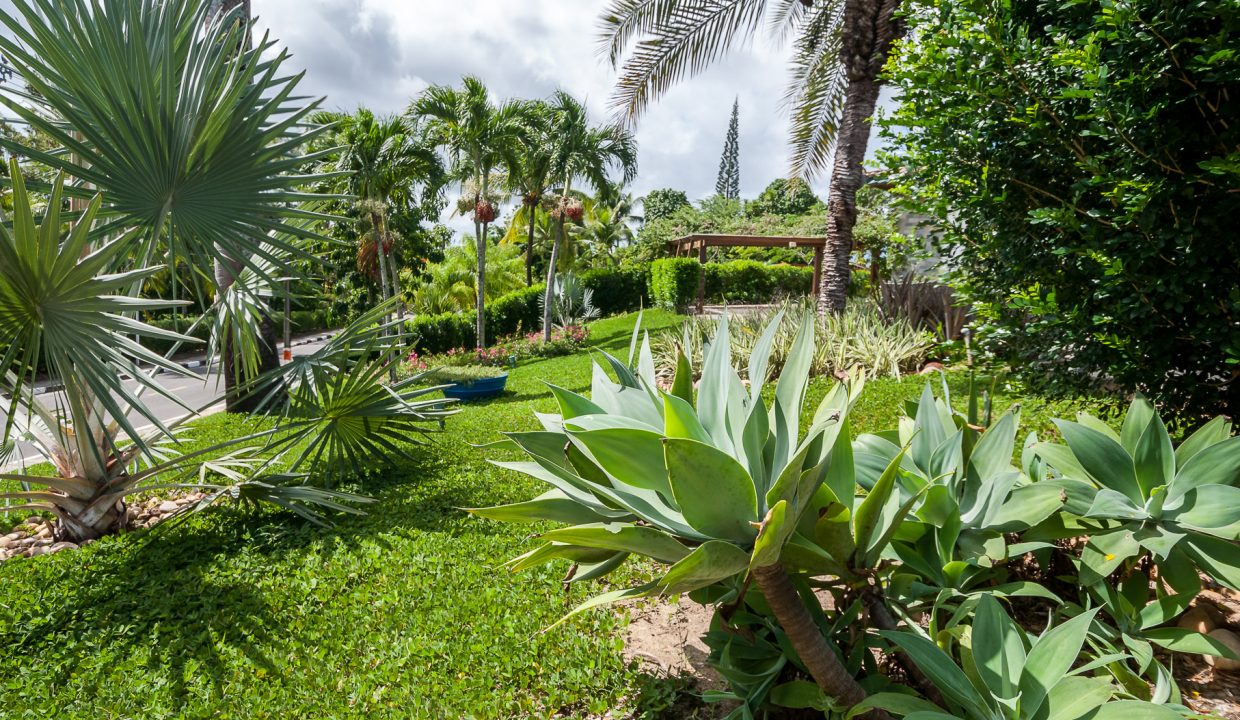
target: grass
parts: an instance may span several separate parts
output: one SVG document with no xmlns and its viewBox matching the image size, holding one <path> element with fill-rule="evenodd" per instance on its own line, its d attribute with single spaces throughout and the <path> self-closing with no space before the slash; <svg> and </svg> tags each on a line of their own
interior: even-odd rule
<svg viewBox="0 0 1240 720">
<path fill-rule="evenodd" d="M 581 354 L 525 363 L 512 371 L 504 397 L 466 406 L 433 441 L 392 466 L 360 467 L 354 490 L 378 498 L 365 518 L 345 517 L 333 528 L 316 527 L 272 510 L 226 509 L 201 515 L 174 527 L 108 538 L 78 551 L 0 563 L 0 715 L 7 718 L 60 716 L 106 718 L 230 717 L 441 718 L 581 717 L 606 711 L 645 692 L 667 699 L 621 657 L 624 615 L 605 611 L 591 612 L 550 633 L 539 632 L 597 588 L 574 587 L 567 597 L 560 581 L 564 567 L 542 568 L 514 577 L 501 570 L 502 562 L 530 548 L 530 527 L 476 520 L 458 509 L 525 499 L 542 490 L 535 482 L 486 463 L 501 454 L 467 445 L 495 438 L 500 430 L 535 428 L 534 411 L 554 411 L 544 379 L 575 390 L 588 389 L 591 357 Z M 858 409 L 858 430 L 894 428 L 902 401 L 917 395 L 925 378 L 872 381 Z M 590 343 L 623 357 L 632 321 L 631 315 L 595 323 Z M 194 423 L 196 444 L 253 428 L 238 416 L 218 415 Z M 646 312 L 646 326 L 653 331 L 678 322 L 672 314 Z M 1050 406 L 1035 399 L 1026 424 L 1042 426 Z M 829 384 L 819 379 L 812 384 L 811 399 L 819 399 Z M 950 375 L 959 400 L 966 379 Z"/>
</svg>

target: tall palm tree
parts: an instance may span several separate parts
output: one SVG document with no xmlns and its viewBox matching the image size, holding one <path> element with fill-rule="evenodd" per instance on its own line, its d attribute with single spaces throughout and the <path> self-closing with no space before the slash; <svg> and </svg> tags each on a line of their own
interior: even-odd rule
<svg viewBox="0 0 1240 720">
<path fill-rule="evenodd" d="M 615 107 L 627 118 L 636 118 L 650 103 L 685 76 L 700 73 L 734 47 L 752 38 L 765 17 L 778 39 L 792 38 L 791 75 L 784 98 L 791 110 L 792 175 L 816 174 L 831 166 L 828 214 L 827 250 L 819 306 L 821 312 L 842 312 L 846 303 L 853 229 L 857 218 L 856 194 L 864 182 L 863 164 L 881 83 L 880 72 L 894 43 L 903 32 L 895 15 L 901 0 L 613 0 L 602 17 L 602 44 L 612 63 L 624 65 L 614 96 Z M 626 58 L 624 54 L 631 45 L 634 51 Z"/>
<path fill-rule="evenodd" d="M 489 225 L 495 218 L 495 208 L 488 199 L 492 172 L 499 167 L 519 167 L 518 153 L 529 132 L 531 111 L 527 103 L 517 101 L 493 102 L 482 80 L 467 75 L 459 88 L 436 85 L 429 88 L 411 104 L 407 114 L 426 119 L 435 144 L 443 148 L 450 158 L 452 170 L 465 188 L 467 181 L 473 181 L 473 214 L 478 265 L 476 315 L 477 347 L 485 347 L 485 298 L 487 233 Z"/>
<path fill-rule="evenodd" d="M 543 101 L 534 101 L 529 104 L 530 131 L 521 146 L 516 166 L 510 169 L 510 189 L 519 196 L 521 204 L 511 222 L 509 236 L 513 228 L 522 227 L 526 229 L 525 270 L 527 287 L 533 285 L 533 262 L 537 220 L 553 184 L 552 167 L 555 143 L 550 133 L 551 108 Z"/>
<path fill-rule="evenodd" d="M 359 108 L 354 114 L 341 117 L 337 129 L 337 137 L 342 149 L 328 168 L 345 173 L 344 186 L 348 193 L 358 199 L 360 209 L 369 217 L 375 251 L 378 259 L 381 297 L 384 305 L 396 292 L 390 284 L 389 265 L 391 250 L 386 229 L 387 211 L 392 204 L 410 202 L 417 184 L 434 193 L 441 186 L 444 173 L 439 157 L 431 146 L 423 141 L 423 135 L 411 119 L 400 117 L 377 117 L 369 109 Z M 394 366 L 390 371 L 394 380 Z"/>
<path fill-rule="evenodd" d="M 557 223 L 557 233 L 549 261 L 544 303 L 544 341 L 550 341 L 552 325 L 552 300 L 555 294 L 555 277 L 558 252 L 565 239 L 565 224 L 567 220 L 580 221 L 584 213 L 583 206 L 573 197 L 574 183 L 585 182 L 600 193 L 606 192 L 612 184 L 609 174 L 615 167 L 621 171 L 622 183 L 632 182 L 637 170 L 637 151 L 635 139 L 631 132 L 615 126 L 597 127 L 590 124 L 587 109 L 583 104 L 565 92 L 557 91 L 551 101 L 551 132 L 556 144 L 552 160 L 552 174 L 561 183 L 559 202 L 553 213 Z"/>
<path fill-rule="evenodd" d="M 278 427 L 187 453 L 179 449 L 170 423 L 142 399 L 154 393 L 182 406 L 188 419 L 200 413 L 159 384 L 157 370 L 193 374 L 137 343 L 138 336 L 188 343 L 193 339 L 140 322 L 136 314 L 175 304 L 140 297 L 142 281 L 161 271 L 164 256 L 180 262 L 210 283 L 217 258 L 241 267 L 216 291 L 210 347 L 229 343 L 245 364 L 256 361 L 256 327 L 271 286 L 295 271 L 293 259 L 309 259 L 305 243 L 322 239 L 313 229 L 324 217 L 307 204 L 302 188 L 323 179 L 301 171 L 319 158 L 305 149 L 327 129 L 306 126 L 315 105 L 296 100 L 297 76 L 281 69 L 287 55 L 266 39 L 251 46 L 237 9 L 217 18 L 202 0 L 120 0 L 91 4 L 70 0 L 16 0 L 0 13 L 0 49 L 29 87 L 0 89 L 0 105 L 66 151 L 49 151 L 11 137 L 0 138 L 0 148 L 58 172 L 41 206 L 32 199 L 14 159 L 10 167 L 13 213 L 0 221 L 0 394 L 9 398 L 0 447 L 17 432 L 57 470 L 51 478 L 10 472 L 0 478 L 27 486 L 18 492 L 0 491 L 0 500 L 21 500 L 19 508 L 55 514 L 57 539 L 79 541 L 122 529 L 130 523 L 124 500 L 133 493 L 162 488 L 204 488 L 210 492 L 198 509 L 223 498 L 264 499 L 314 519 L 314 505 L 338 509 L 348 496 L 305 485 L 301 472 L 386 452 L 392 441 L 418 431 L 418 423 L 440 421 L 439 402 L 410 402 L 419 393 L 408 386 L 382 387 L 376 380 L 397 349 L 380 347 L 363 331 L 380 320 L 375 312 L 320 351 L 283 367 L 273 380 L 285 389 Z M 53 399 L 34 395 L 31 376 L 40 367 L 65 388 Z M 270 470 L 279 456 L 290 459 L 291 475 Z M 60 212 L 69 198 L 83 201 L 68 217 Z"/>
<path fill-rule="evenodd" d="M 581 246 L 581 255 L 593 266 L 612 265 L 616 263 L 615 251 L 621 246 L 629 244 L 633 238 L 633 233 L 628 224 L 627 204 L 622 200 L 616 205 L 606 204 L 601 198 L 586 201 L 583 225 L 577 230 L 577 239 Z"/>
</svg>

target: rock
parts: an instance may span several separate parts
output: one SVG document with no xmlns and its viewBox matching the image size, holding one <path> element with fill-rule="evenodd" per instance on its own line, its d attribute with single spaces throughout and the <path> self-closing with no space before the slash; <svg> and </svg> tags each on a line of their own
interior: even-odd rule
<svg viewBox="0 0 1240 720">
<path fill-rule="evenodd" d="M 7 533 L 4 537 L 13 541 L 19 540 L 27 536 L 26 532 L 18 531 Z"/>
<path fill-rule="evenodd" d="M 50 546 L 41 545 L 33 547 L 26 551 L 26 557 L 32 557 L 40 556 L 50 552 Z"/>
<path fill-rule="evenodd" d="M 0 550 L 6 549 L 10 546 L 14 544 L 15 540 L 7 536 L 3 536 L 5 537 L 0 537 Z"/>
<path fill-rule="evenodd" d="M 51 538 L 53 534 L 52 528 L 48 525 L 45 524 L 40 527 L 36 533 L 36 536 L 40 538 Z"/>
<path fill-rule="evenodd" d="M 176 502 L 170 501 L 165 501 L 158 506 L 158 512 L 161 514 L 170 514 L 176 512 L 180 507 Z"/>
<path fill-rule="evenodd" d="M 1222 619 L 1219 613 L 1208 606 L 1200 605 L 1189 610 L 1181 616 L 1177 622 L 1177 627 L 1205 634 L 1209 633 L 1221 624 Z"/>
<path fill-rule="evenodd" d="M 1227 646 L 1235 655 L 1240 656 L 1240 635 L 1226 629 L 1215 629 L 1209 633 L 1209 636 Z M 1213 666 L 1217 671 L 1230 672 L 1240 671 L 1240 660 L 1218 657 L 1207 654 L 1204 658 L 1207 664 Z"/>
<path fill-rule="evenodd" d="M 79 549 L 79 546 L 71 542 L 62 542 L 64 541 L 55 543 L 47 548 L 47 553 L 49 554 L 59 552 L 63 550 L 75 550 Z"/>
<path fill-rule="evenodd" d="M 944 366 L 942 363 L 934 362 L 927 362 L 918 373 L 920 374 L 927 374 L 944 370 Z"/>
</svg>

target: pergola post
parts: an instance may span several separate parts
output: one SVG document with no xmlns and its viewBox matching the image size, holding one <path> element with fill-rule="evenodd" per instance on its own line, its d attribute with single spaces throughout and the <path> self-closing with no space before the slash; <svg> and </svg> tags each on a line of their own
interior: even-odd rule
<svg viewBox="0 0 1240 720">
<path fill-rule="evenodd" d="M 699 279 L 697 303 L 697 314 L 701 316 L 704 312 L 706 289 L 706 272 L 705 267 L 707 258 L 706 251 L 706 244 L 705 240 L 698 240 Z"/>
<path fill-rule="evenodd" d="M 816 302 L 821 293 L 822 271 L 824 256 L 824 248 L 821 246 L 816 246 L 814 251 L 813 264 L 812 296 Z"/>
</svg>

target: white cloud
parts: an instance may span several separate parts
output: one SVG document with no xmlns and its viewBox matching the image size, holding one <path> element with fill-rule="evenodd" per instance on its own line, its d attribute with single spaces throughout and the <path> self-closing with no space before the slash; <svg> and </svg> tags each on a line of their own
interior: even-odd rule
<svg viewBox="0 0 1240 720">
<path fill-rule="evenodd" d="M 348 109 L 363 104 L 383 112 L 398 112 L 428 83 L 455 84 L 464 73 L 480 75 L 495 94 L 505 97 L 543 97 L 560 88 L 585 99 L 598 122 L 609 118 L 607 103 L 617 74 L 597 51 L 597 19 L 605 4 L 603 0 L 479 0 L 448 2 L 425 0 L 252 0 L 261 24 L 293 52 L 291 66 L 307 68 L 303 90 L 327 97 L 327 106 Z M 786 117 L 779 106 L 786 74 L 786 55 L 760 39 L 752 47 L 738 50 L 705 74 L 685 80 L 654 105 L 635 127 L 640 147 L 639 176 L 632 189 L 638 196 L 657 187 L 678 187 L 696 199 L 712 194 L 732 100 L 738 96 L 741 104 L 740 132 L 742 195 L 754 196 L 771 180 L 787 172 Z"/>
</svg>

